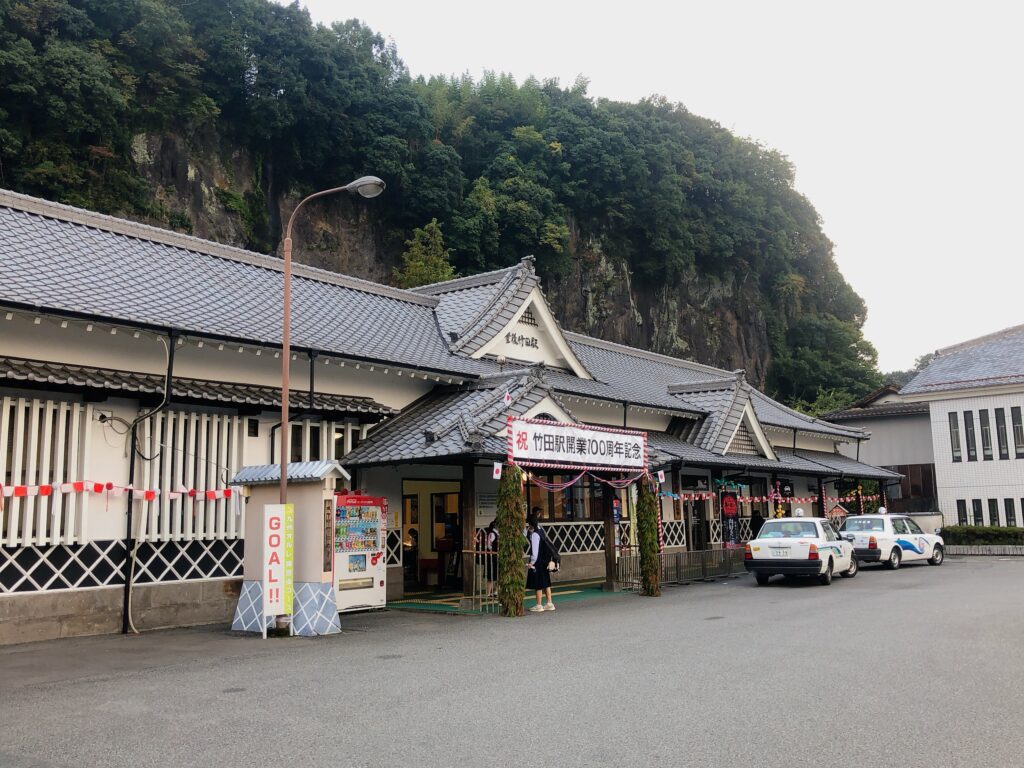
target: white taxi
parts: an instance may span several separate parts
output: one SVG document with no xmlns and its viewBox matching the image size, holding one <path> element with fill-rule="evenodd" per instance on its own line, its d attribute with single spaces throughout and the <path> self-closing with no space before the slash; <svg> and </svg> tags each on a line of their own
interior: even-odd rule
<svg viewBox="0 0 1024 768">
<path fill-rule="evenodd" d="M 830 584 L 835 573 L 849 578 L 855 576 L 859 568 L 853 545 L 839 536 L 828 519 L 821 518 L 782 518 L 765 521 L 756 538 L 745 545 L 744 564 L 747 571 L 754 574 L 758 585 L 767 585 L 772 575 L 816 577 L 823 586 Z"/>
<path fill-rule="evenodd" d="M 844 521 L 839 534 L 854 545 L 857 558 L 863 562 L 884 562 L 888 568 L 895 570 L 904 562 L 925 561 L 932 565 L 941 565 L 944 559 L 944 541 L 940 535 L 925 533 L 913 519 L 907 516 L 885 514 L 852 515 Z"/>
</svg>

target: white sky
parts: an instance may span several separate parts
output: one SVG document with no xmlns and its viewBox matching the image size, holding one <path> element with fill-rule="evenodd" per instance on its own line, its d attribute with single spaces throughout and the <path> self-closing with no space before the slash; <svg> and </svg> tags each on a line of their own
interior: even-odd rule
<svg viewBox="0 0 1024 768">
<path fill-rule="evenodd" d="M 1016 229 L 1024 198 L 1024 137 L 1022 13 L 1013 2 L 910 3 L 890 2 L 683 2 L 636 0 L 624 3 L 519 0 L 515 3 L 389 0 L 301 0 L 318 22 L 358 18 L 394 42 L 413 75 L 479 73 L 487 69 L 512 73 L 520 82 L 531 74 L 570 85 L 579 73 L 590 79 L 589 95 L 631 101 L 657 93 L 789 156 L 797 168 L 797 186 L 819 211 L 844 276 L 868 303 L 867 337 L 878 347 L 882 371 L 910 367 L 915 357 L 940 347 L 1024 322 L 1024 255 Z"/>
</svg>

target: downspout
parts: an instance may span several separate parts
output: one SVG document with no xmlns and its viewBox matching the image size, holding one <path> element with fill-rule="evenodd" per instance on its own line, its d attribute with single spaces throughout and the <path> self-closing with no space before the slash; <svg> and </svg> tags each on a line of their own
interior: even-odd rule
<svg viewBox="0 0 1024 768">
<path fill-rule="evenodd" d="M 122 634 L 127 634 L 135 628 L 131 626 L 131 597 L 136 556 L 136 544 L 133 527 L 134 509 L 134 494 L 133 490 L 135 477 L 136 455 L 141 455 L 137 446 L 137 431 L 139 423 L 153 416 L 165 408 L 172 398 L 172 382 L 177 333 L 172 331 L 168 333 L 168 350 L 163 401 L 154 409 L 134 420 L 130 430 L 130 438 L 128 488 L 126 495 L 126 524 L 124 580 L 122 615 Z"/>
<path fill-rule="evenodd" d="M 313 350 L 310 350 L 309 355 L 309 385 L 308 408 L 311 413 L 314 409 L 315 385 L 315 366 L 314 364 L 317 357 L 317 352 Z"/>
</svg>

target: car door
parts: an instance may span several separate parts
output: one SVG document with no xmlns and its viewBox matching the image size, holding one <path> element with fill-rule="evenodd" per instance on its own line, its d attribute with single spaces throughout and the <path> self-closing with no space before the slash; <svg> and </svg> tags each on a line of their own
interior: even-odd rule
<svg viewBox="0 0 1024 768">
<path fill-rule="evenodd" d="M 936 541 L 936 536 L 925 533 L 913 519 L 909 518 L 904 518 L 912 539 L 917 543 L 923 552 L 914 559 L 923 559 L 930 558 Z"/>
<path fill-rule="evenodd" d="M 903 562 L 908 562 L 921 559 L 924 556 L 925 548 L 912 533 L 909 527 L 907 518 L 897 517 L 893 517 L 891 521 L 897 544 L 902 551 L 902 558 Z"/>
<path fill-rule="evenodd" d="M 851 543 L 841 538 L 835 531 L 830 522 L 821 522 L 821 526 L 826 544 L 825 546 L 832 548 L 835 554 L 835 561 L 834 572 L 838 574 L 846 571 L 850 568 L 853 546 Z"/>
</svg>

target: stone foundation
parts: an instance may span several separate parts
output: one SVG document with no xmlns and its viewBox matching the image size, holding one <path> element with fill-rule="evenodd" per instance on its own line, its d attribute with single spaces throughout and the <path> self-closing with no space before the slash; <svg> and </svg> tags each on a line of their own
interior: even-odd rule
<svg viewBox="0 0 1024 768">
<path fill-rule="evenodd" d="M 121 632 L 123 587 L 115 587 L 6 595 L 0 596 L 0 645 L 87 635 L 111 634 Z M 140 585 L 133 587 L 132 610 L 134 624 L 140 631 L 215 623 L 229 625 L 239 594 L 241 579 L 221 579 L 216 580 Z"/>
</svg>

